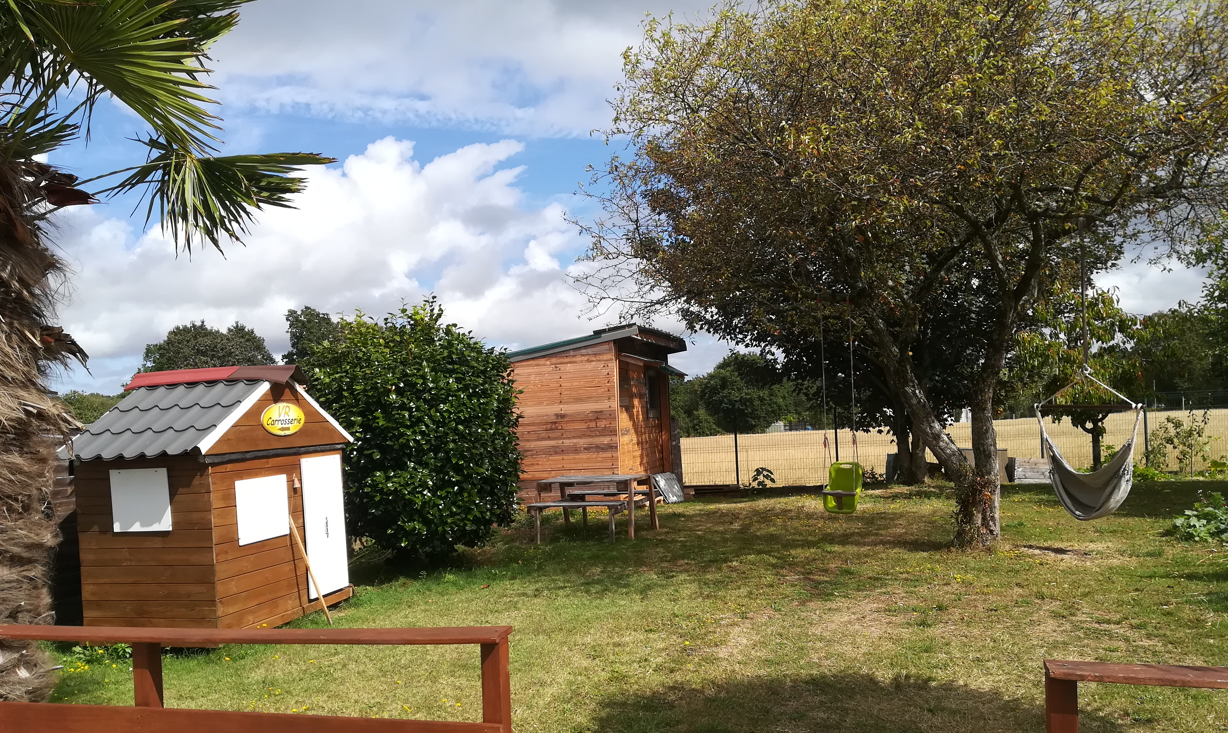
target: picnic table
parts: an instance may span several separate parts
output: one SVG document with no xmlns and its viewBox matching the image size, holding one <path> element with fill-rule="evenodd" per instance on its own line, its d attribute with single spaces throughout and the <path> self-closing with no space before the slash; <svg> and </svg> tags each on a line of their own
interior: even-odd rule
<svg viewBox="0 0 1228 733">
<path fill-rule="evenodd" d="M 559 508 L 563 511 L 565 523 L 570 524 L 570 509 L 581 508 L 583 520 L 587 526 L 587 507 L 580 502 L 584 502 L 591 506 L 607 506 L 607 501 L 589 501 L 589 497 L 620 497 L 626 495 L 626 508 L 628 512 L 628 538 L 635 540 L 635 502 L 641 497 L 647 498 L 653 529 L 660 529 L 656 510 L 655 491 L 647 473 L 608 475 L 564 475 L 538 481 L 536 487 L 538 501 L 530 506 L 540 519 L 540 512 L 547 508 Z M 542 502 L 542 488 L 559 487 L 560 499 L 556 502 Z M 613 484 L 615 488 L 609 489 L 580 488 L 598 484 Z M 648 481 L 647 488 L 637 488 L 636 484 L 642 481 Z"/>
</svg>

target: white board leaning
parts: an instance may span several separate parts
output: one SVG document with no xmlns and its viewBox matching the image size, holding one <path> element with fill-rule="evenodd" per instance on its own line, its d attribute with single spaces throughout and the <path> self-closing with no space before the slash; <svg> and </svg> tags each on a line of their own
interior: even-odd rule
<svg viewBox="0 0 1228 733">
<path fill-rule="evenodd" d="M 238 544 L 242 546 L 289 534 L 289 508 L 287 486 L 287 475 L 279 475 L 236 481 L 235 486 L 236 509 L 238 530 Z"/>
<path fill-rule="evenodd" d="M 172 527 L 172 520 L 167 472 L 166 468 L 145 468 L 141 469 L 115 469 L 109 471 L 113 526 L 113 532 L 147 532 L 170 531 Z"/>
</svg>

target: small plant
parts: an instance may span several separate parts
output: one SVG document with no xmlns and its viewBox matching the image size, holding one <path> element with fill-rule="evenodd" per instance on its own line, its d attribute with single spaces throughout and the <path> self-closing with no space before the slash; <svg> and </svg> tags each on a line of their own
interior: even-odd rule
<svg viewBox="0 0 1228 733">
<path fill-rule="evenodd" d="M 1161 481 L 1169 478 L 1168 474 L 1148 466 L 1136 462 L 1133 467 L 1133 481 Z"/>
<path fill-rule="evenodd" d="M 1199 476 L 1210 479 L 1216 479 L 1223 480 L 1228 473 L 1228 463 L 1221 459 L 1213 459 L 1208 462 L 1204 470 L 1199 472 Z"/>
<path fill-rule="evenodd" d="M 750 479 L 742 488 L 748 494 L 752 495 L 758 491 L 766 489 L 772 484 L 776 483 L 773 471 L 769 468 L 761 466 L 755 469 Z"/>
<path fill-rule="evenodd" d="M 1177 470 L 1191 476 L 1195 475 L 1195 463 L 1202 462 L 1205 466 L 1211 459 L 1210 444 L 1218 438 L 1206 436 L 1209 419 L 1209 410 L 1204 410 L 1200 416 L 1191 410 L 1186 421 L 1171 415 L 1166 417 L 1163 423 L 1150 433 L 1151 450 L 1148 454 L 1149 464 L 1158 467 L 1167 468 L 1171 451 L 1177 459 Z M 1153 457 L 1153 451 L 1158 451 Z"/>
<path fill-rule="evenodd" d="M 1187 510 L 1173 521 L 1172 534 L 1181 540 L 1195 542 L 1222 542 L 1228 539 L 1228 505 L 1220 492 L 1212 492 L 1205 495 L 1200 492 L 1200 499 L 1191 510 Z"/>
<path fill-rule="evenodd" d="M 886 483 L 885 478 L 872 467 L 863 467 L 863 484 L 875 484 Z"/>
<path fill-rule="evenodd" d="M 100 646 L 82 645 L 73 646 L 66 656 L 67 660 L 82 662 L 86 664 L 107 662 L 112 663 L 129 662 L 132 657 L 132 649 L 128 644 L 118 643 L 117 644 Z"/>
</svg>

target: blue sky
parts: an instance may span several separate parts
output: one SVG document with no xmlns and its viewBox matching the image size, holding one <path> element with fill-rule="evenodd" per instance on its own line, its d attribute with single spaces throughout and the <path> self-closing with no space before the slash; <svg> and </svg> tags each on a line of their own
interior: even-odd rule
<svg viewBox="0 0 1228 733">
<path fill-rule="evenodd" d="M 450 317 L 489 343 L 515 348 L 571 337 L 618 320 L 616 312 L 595 318 L 570 281 L 585 243 L 565 217 L 591 214 L 573 194 L 588 164 L 601 164 L 612 152 L 592 130 L 606 126 L 624 49 L 638 43 L 644 12 L 693 19 L 708 4 L 689 0 L 621 2 L 534 0 L 427 2 L 411 0 L 261 0 L 245 8 L 240 26 L 212 50 L 227 152 L 314 151 L 337 158 L 338 164 L 311 171 L 297 210 L 264 213 L 243 246 L 178 256 L 155 224 L 147 230 L 131 199 L 67 210 L 57 217 L 57 240 L 74 273 L 65 289 L 60 321 L 91 355 L 91 375 L 79 368 L 54 378 L 54 388 L 114 392 L 137 370 L 145 344 L 160 340 L 172 326 L 202 318 L 219 328 L 240 320 L 265 337 L 275 356 L 286 349 L 284 311 L 308 305 L 334 313 L 382 313 L 434 291 Z M 52 161 L 85 177 L 135 163 L 141 149 L 128 139 L 144 131 L 139 119 L 113 104 L 100 105 L 90 142 L 57 153 Z M 1120 287 L 1124 307 L 1146 313 L 1195 296 L 1201 279 L 1199 272 L 1164 272 L 1133 264 L 1099 280 Z M 692 374 L 704 373 L 731 348 L 703 334 L 692 334 L 692 348 L 671 361 Z M 655 324 L 681 333 L 680 326 L 666 316 Z"/>
</svg>

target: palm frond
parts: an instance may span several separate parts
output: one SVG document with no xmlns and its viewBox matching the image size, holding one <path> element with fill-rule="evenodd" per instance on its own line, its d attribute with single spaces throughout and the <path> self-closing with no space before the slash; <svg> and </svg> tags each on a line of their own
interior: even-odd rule
<svg viewBox="0 0 1228 733">
<path fill-rule="evenodd" d="M 209 157 L 195 155 L 161 139 L 151 138 L 141 141 L 150 148 L 150 160 L 145 164 L 137 167 L 120 183 L 108 190 L 119 194 L 143 188 L 148 195 L 147 221 L 158 215 L 164 227 L 169 228 L 173 240 L 190 252 L 194 242 L 203 238 L 220 251 L 223 239 L 242 240 L 256 212 L 266 206 L 291 207 L 290 196 L 302 190 L 303 180 L 292 175 L 302 166 L 332 163 L 334 159 L 310 153 L 287 153 Z"/>
<path fill-rule="evenodd" d="M 67 5 L 36 0 L 8 0 L 23 7 L 21 15 L 35 35 L 35 44 L 50 53 L 45 59 L 27 65 L 30 73 L 53 79 L 78 75 L 88 86 L 91 100 L 105 92 L 113 95 L 147 121 L 157 136 L 199 154 L 209 151 L 216 140 L 216 117 L 205 108 L 215 102 L 203 93 L 212 87 L 196 78 L 208 71 L 202 65 L 205 48 L 234 25 L 236 18 L 189 19 L 181 2 L 151 3 L 146 0 L 101 0 L 95 3 Z M 233 2 L 212 5 L 234 6 Z"/>
</svg>

